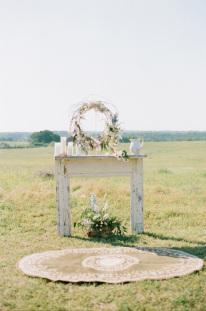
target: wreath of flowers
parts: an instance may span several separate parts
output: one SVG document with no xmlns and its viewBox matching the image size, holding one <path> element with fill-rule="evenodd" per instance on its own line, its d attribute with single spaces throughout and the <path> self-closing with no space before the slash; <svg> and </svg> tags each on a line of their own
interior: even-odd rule
<svg viewBox="0 0 206 311">
<path fill-rule="evenodd" d="M 117 152 L 116 151 L 116 147 L 118 144 L 120 137 L 120 133 L 121 129 L 118 120 L 118 112 L 113 113 L 107 106 L 104 102 L 100 101 L 93 102 L 87 102 L 82 104 L 74 113 L 71 120 L 70 127 L 74 144 L 78 145 L 87 155 L 90 150 L 107 150 L 113 153 Z M 90 136 L 83 130 L 81 126 L 81 122 L 84 118 L 85 113 L 91 110 L 93 110 L 100 113 L 104 114 L 106 120 L 105 123 L 105 127 L 102 133 L 97 138 Z"/>
</svg>

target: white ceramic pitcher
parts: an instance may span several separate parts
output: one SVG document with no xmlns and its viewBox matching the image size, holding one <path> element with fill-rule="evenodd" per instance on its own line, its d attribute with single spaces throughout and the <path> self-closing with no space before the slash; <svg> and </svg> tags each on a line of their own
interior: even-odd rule
<svg viewBox="0 0 206 311">
<path fill-rule="evenodd" d="M 141 139 L 130 139 L 130 152 L 133 154 L 138 155 L 143 146 L 143 139 L 139 140 Z"/>
</svg>

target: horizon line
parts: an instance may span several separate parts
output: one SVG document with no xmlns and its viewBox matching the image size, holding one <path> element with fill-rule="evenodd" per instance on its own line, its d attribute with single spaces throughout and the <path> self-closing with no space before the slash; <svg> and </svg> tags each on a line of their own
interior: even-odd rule
<svg viewBox="0 0 206 311">
<path fill-rule="evenodd" d="M 142 130 L 128 129 L 126 130 L 122 130 L 122 132 L 206 132 L 206 128 L 205 130 L 161 130 Z M 29 133 L 38 132 L 42 131 L 47 130 L 54 132 L 66 132 L 70 133 L 70 131 L 66 130 L 59 130 L 44 129 L 40 130 L 35 130 L 17 131 L 0 131 L 0 134 L 19 133 Z M 87 131 L 84 132 L 103 132 L 101 131 L 94 131 L 91 130 Z"/>
</svg>

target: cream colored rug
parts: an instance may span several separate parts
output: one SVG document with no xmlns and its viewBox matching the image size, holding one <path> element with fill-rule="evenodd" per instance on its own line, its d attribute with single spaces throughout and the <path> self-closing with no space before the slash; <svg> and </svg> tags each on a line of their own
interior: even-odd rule
<svg viewBox="0 0 206 311">
<path fill-rule="evenodd" d="M 118 283 L 143 280 L 148 279 L 166 279 L 185 275 L 201 269 L 203 265 L 203 260 L 184 252 L 165 248 L 143 248 L 113 247 L 111 248 L 72 248 L 61 250 L 32 254 L 21 259 L 18 263 L 18 267 L 26 274 L 30 276 L 45 278 L 54 281 L 77 282 L 97 282 Z"/>
</svg>

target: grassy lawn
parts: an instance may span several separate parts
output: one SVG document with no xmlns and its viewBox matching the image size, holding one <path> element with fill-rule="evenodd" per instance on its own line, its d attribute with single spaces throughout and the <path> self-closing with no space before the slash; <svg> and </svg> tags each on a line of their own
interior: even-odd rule
<svg viewBox="0 0 206 311">
<path fill-rule="evenodd" d="M 206 142 L 162 142 L 158 143 L 145 143 L 144 152 L 149 155 L 145 161 L 145 233 L 140 235 L 131 235 L 129 227 L 129 217 L 130 191 L 128 178 L 92 178 L 84 179 L 76 178 L 71 180 L 72 194 L 72 221 L 77 221 L 79 213 L 88 203 L 89 194 L 94 191 L 101 200 L 106 192 L 112 213 L 126 222 L 128 229 L 127 235 L 123 238 L 116 238 L 104 240 L 88 239 L 80 229 L 75 229 L 71 238 L 57 237 L 56 226 L 55 185 L 53 178 L 47 178 L 40 176 L 39 172 L 43 170 L 51 170 L 53 166 L 53 152 L 52 148 L 0 150 L 0 310 L 63 310 L 178 310 L 206 310 L 206 269 L 184 277 L 161 281 L 146 281 L 115 285 L 105 284 L 68 284 L 59 282 L 55 283 L 43 279 L 27 277 L 17 270 L 16 263 L 20 258 L 31 253 L 70 247 L 133 246 L 163 246 L 182 250 L 206 259 L 206 159 Z"/>
</svg>

